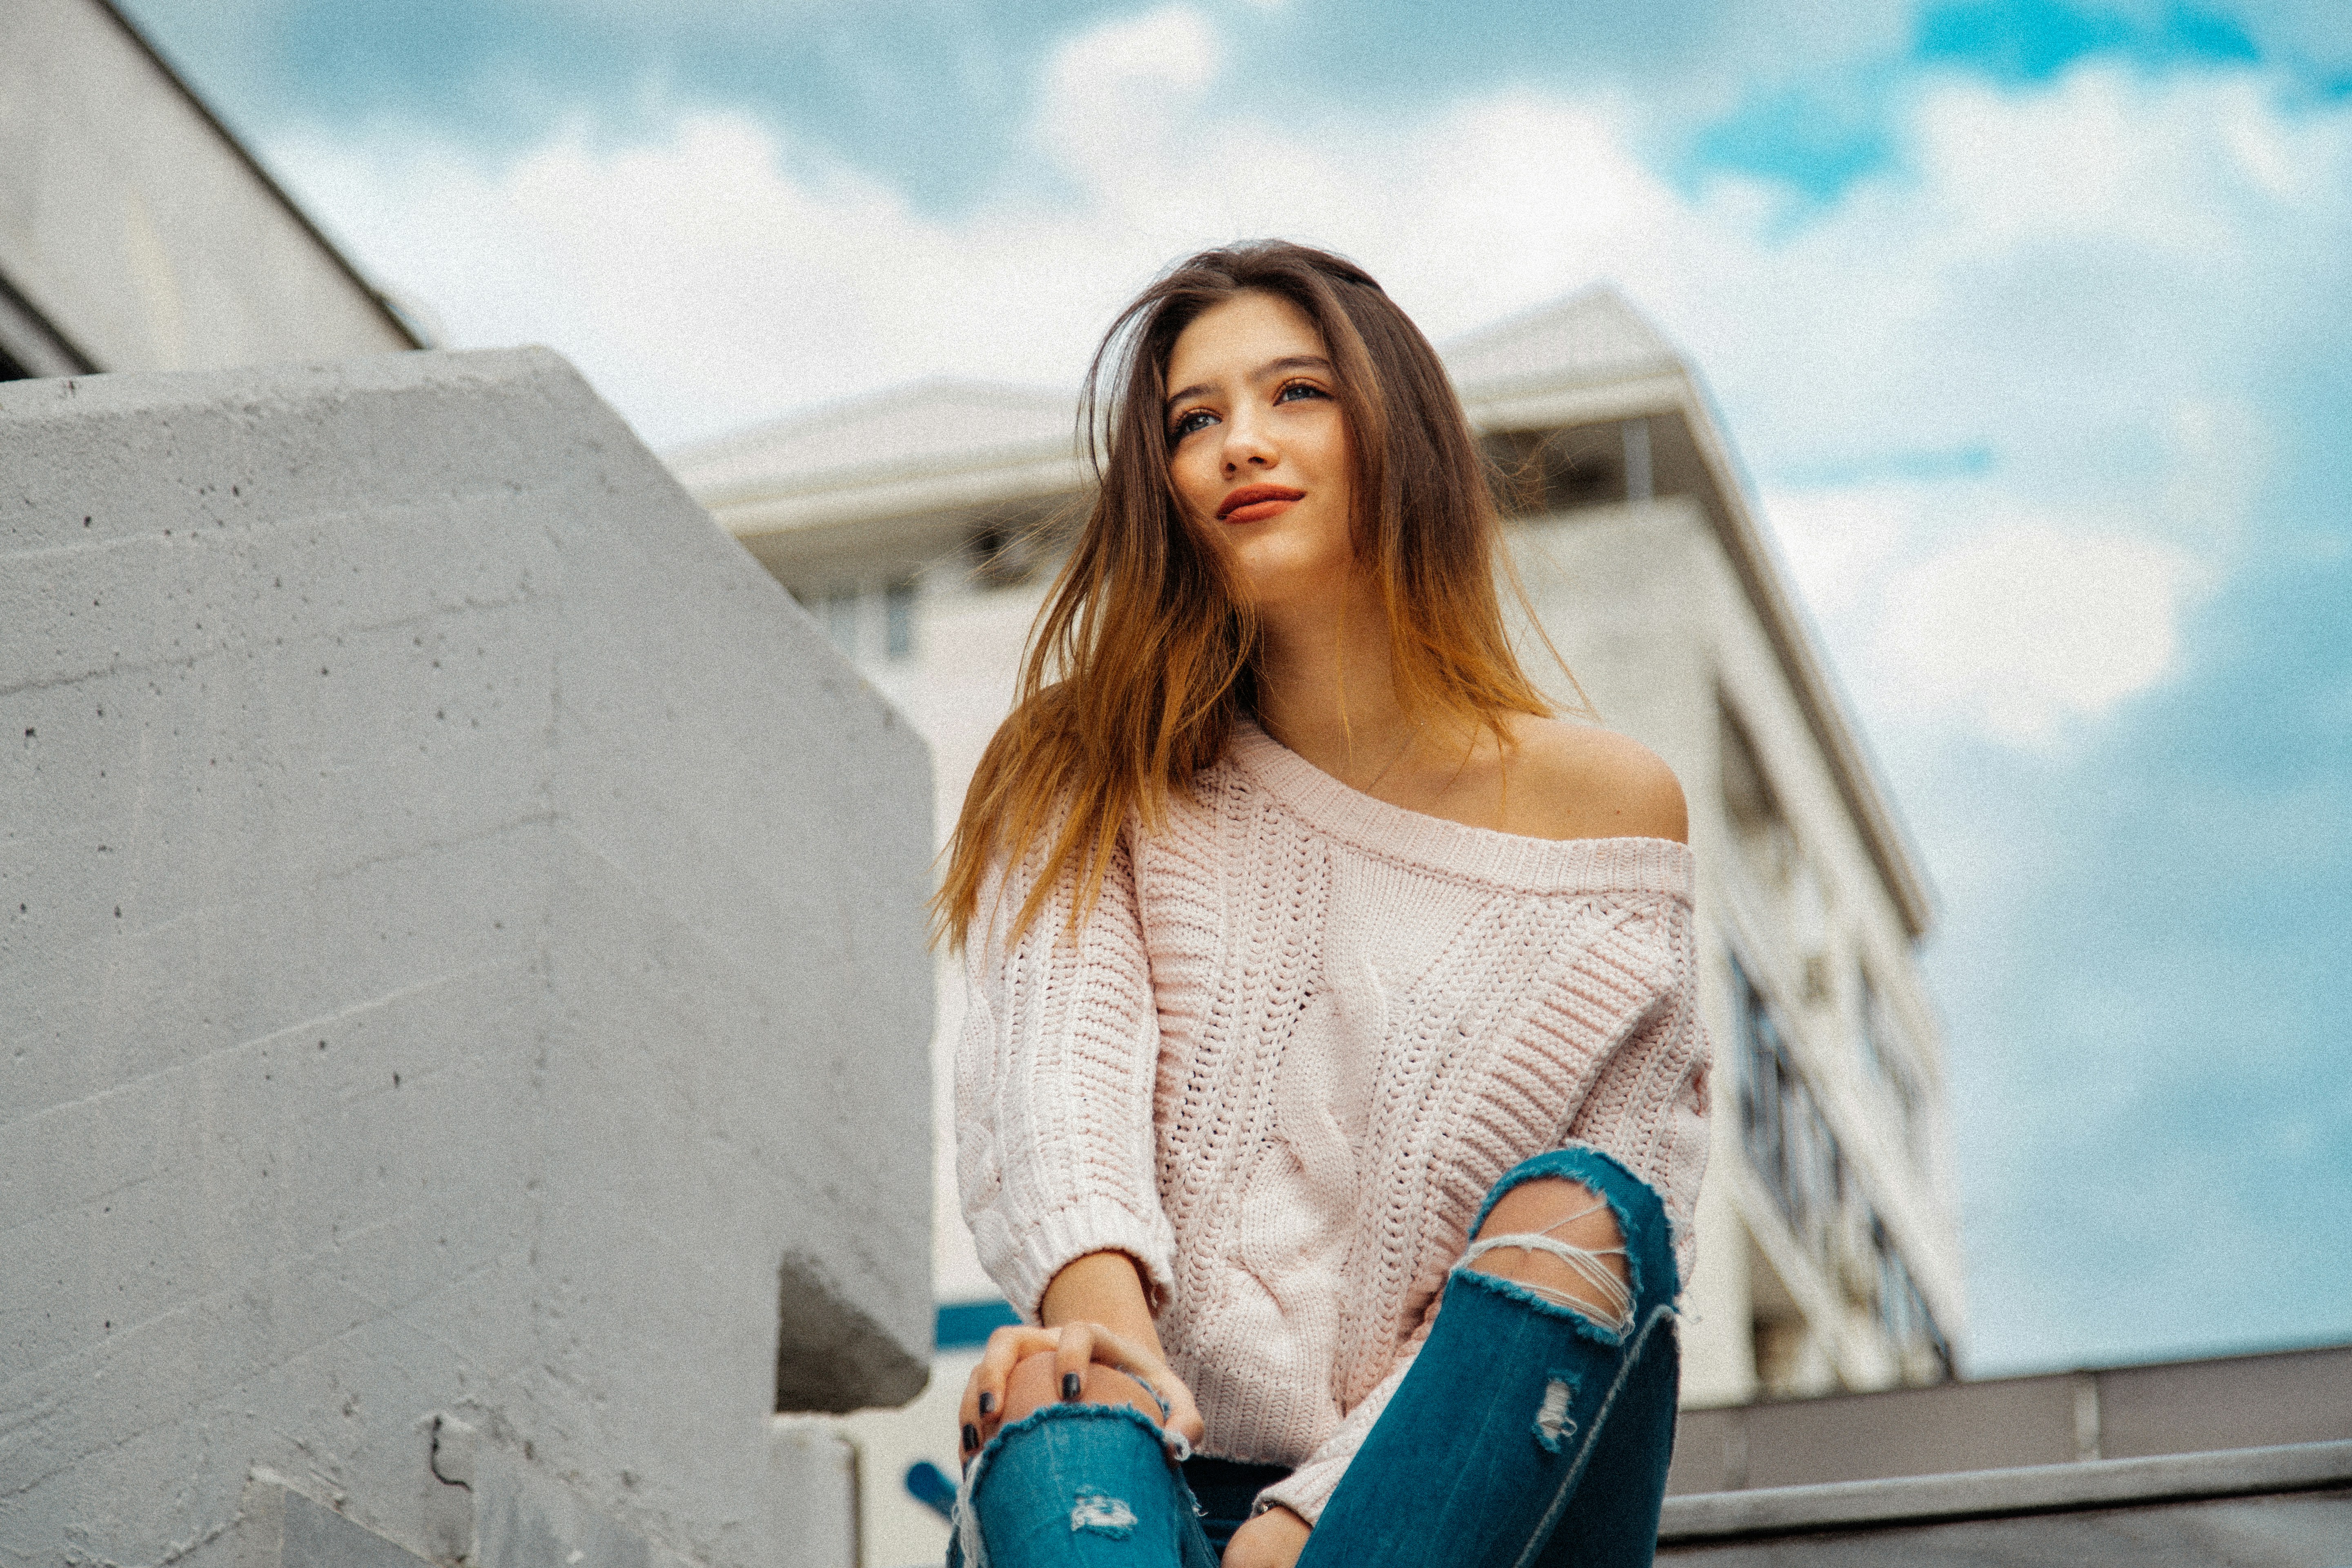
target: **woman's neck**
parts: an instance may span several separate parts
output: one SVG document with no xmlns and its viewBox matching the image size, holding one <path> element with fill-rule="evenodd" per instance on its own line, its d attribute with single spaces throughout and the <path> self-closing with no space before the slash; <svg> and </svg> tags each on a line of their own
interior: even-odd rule
<svg viewBox="0 0 2352 1568">
<path fill-rule="evenodd" d="M 1327 603 L 1260 607 L 1256 687 L 1259 721 L 1271 736 L 1319 770 L 1360 790 L 1370 788 L 1410 749 L 1428 716 L 1407 710 L 1396 689 L 1392 645 L 1383 607 L 1368 582 L 1359 577 Z"/>
</svg>

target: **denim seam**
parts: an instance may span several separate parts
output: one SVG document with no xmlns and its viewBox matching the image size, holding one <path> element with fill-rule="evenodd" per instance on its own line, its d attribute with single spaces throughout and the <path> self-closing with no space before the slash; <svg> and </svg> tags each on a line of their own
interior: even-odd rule
<svg viewBox="0 0 2352 1568">
<path fill-rule="evenodd" d="M 1538 1556 L 1582 1476 L 1616 1400 L 1639 1362 L 1649 1338 L 1661 1323 L 1672 1321 L 1675 1314 L 1670 1305 L 1655 1306 L 1624 1352 L 1610 1388 L 1581 1436 L 1583 1440 L 1566 1476 L 1562 1479 L 1552 1500 L 1512 1568 L 1528 1568 Z"/>
</svg>

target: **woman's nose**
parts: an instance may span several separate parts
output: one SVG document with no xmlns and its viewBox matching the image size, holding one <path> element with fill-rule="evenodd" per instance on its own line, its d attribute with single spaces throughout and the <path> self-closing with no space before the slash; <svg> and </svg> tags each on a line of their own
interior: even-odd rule
<svg viewBox="0 0 2352 1568">
<path fill-rule="evenodd" d="M 1235 419 L 1227 426 L 1223 463 L 1227 473 L 1236 472 L 1244 467 L 1269 467 L 1277 459 L 1278 451 L 1261 425 L 1255 419 Z"/>
</svg>

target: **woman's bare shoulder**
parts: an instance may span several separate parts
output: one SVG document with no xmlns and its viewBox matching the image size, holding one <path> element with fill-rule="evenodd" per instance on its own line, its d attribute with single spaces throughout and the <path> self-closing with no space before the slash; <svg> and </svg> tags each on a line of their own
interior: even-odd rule
<svg viewBox="0 0 2352 1568">
<path fill-rule="evenodd" d="M 1664 762 L 1641 742 L 1597 725 L 1569 721 L 1528 717 L 1514 722 L 1509 813 L 1517 832 L 1551 838 L 1642 837 L 1687 842 L 1687 804 L 1679 782 Z"/>
</svg>

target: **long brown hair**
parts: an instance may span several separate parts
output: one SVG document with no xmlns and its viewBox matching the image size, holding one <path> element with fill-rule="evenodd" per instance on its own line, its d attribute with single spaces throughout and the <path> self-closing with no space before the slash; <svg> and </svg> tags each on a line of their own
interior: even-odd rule
<svg viewBox="0 0 2352 1568">
<path fill-rule="evenodd" d="M 1355 459 L 1353 534 L 1358 562 L 1376 574 L 1391 634 L 1399 699 L 1409 710 L 1443 712 L 1483 726 L 1507 745 L 1506 716 L 1553 711 L 1517 663 L 1493 582 L 1499 563 L 1524 608 L 1525 596 L 1498 542 L 1498 521 L 1486 468 L 1444 369 L 1426 339 L 1363 268 L 1330 253 L 1287 242 L 1265 241 L 1200 252 L 1162 275 L 1118 316 L 1097 353 L 1081 391 L 1079 429 L 1097 485 L 1088 511 L 1033 632 L 1014 708 L 980 759 L 947 854 L 947 872 L 932 906 L 941 932 L 958 947 L 967 942 L 991 867 L 1045 851 L 1044 864 L 1007 936 L 1015 941 L 1065 877 L 1080 880 L 1073 920 L 1093 906 L 1130 814 L 1150 832 L 1163 825 L 1169 795 L 1223 756 L 1237 720 L 1255 711 L 1256 627 L 1248 605 L 1232 592 L 1216 552 L 1195 536 L 1172 486 L 1164 409 L 1167 363 L 1183 329 L 1211 307 L 1251 290 L 1286 299 L 1310 320 L 1325 343 Z"/>
</svg>

